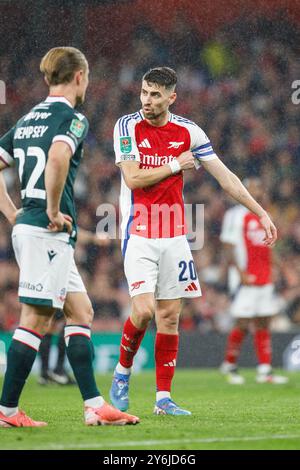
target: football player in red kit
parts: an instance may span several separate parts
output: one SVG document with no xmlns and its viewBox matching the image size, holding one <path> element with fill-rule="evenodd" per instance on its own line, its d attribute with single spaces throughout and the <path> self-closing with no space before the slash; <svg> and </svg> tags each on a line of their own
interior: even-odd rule
<svg viewBox="0 0 300 470">
<path fill-rule="evenodd" d="M 242 344 L 251 323 L 254 329 L 254 342 L 258 363 L 256 381 L 260 383 L 269 383 L 282 384 L 287 382 L 288 378 L 272 374 L 271 359 L 272 350 L 271 345 L 270 323 L 273 315 L 277 313 L 274 295 L 274 287 L 272 283 L 272 257 L 271 248 L 264 243 L 264 230 L 257 215 L 251 212 L 245 207 L 240 204 L 229 209 L 225 214 L 222 227 L 221 240 L 224 244 L 226 261 L 229 266 L 229 289 L 234 296 L 230 312 L 235 319 L 235 324 L 228 337 L 224 363 L 221 366 L 221 372 L 225 374 L 229 383 L 239 385 L 245 382 L 244 377 L 238 373 L 237 364 Z M 263 198 L 263 188 L 260 179 L 256 177 L 250 177 L 244 183 L 249 191 L 259 202 Z"/>
<path fill-rule="evenodd" d="M 121 410 L 127 410 L 129 406 L 128 390 L 132 364 L 150 320 L 155 317 L 157 329 L 155 345 L 156 380 L 156 399 L 154 414 L 187 415 L 192 414 L 177 405 L 171 398 L 171 384 L 175 371 L 179 340 L 178 327 L 182 299 L 201 296 L 201 291 L 190 248 L 186 236 L 187 232 L 184 215 L 183 188 L 183 171 L 202 166 L 215 177 L 225 191 L 258 216 L 266 233 L 266 243 L 271 244 L 276 240 L 276 229 L 264 209 L 253 199 L 237 177 L 220 161 L 204 131 L 194 122 L 171 113 L 168 108 L 176 101 L 176 85 L 177 79 L 175 71 L 167 67 L 158 67 L 147 72 L 143 77 L 140 96 L 142 107 L 141 111 L 121 117 L 117 122 L 114 131 L 114 145 L 116 160 L 122 175 L 120 203 L 122 215 L 122 248 L 125 272 L 132 301 L 132 313 L 125 323 L 121 341 L 119 362 L 116 367 L 110 394 L 111 402 Z"/>
</svg>

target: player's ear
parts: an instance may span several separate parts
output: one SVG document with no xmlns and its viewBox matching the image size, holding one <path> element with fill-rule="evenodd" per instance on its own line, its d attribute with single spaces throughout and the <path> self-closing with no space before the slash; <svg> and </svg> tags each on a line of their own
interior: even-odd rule
<svg viewBox="0 0 300 470">
<path fill-rule="evenodd" d="M 169 100 L 169 105 L 172 105 L 176 100 L 177 96 L 176 92 L 174 92 L 170 95 Z"/>
<path fill-rule="evenodd" d="M 79 71 L 75 72 L 75 76 L 74 77 L 76 85 L 80 85 L 81 82 L 83 78 L 83 70 L 77 70 Z"/>
<path fill-rule="evenodd" d="M 44 76 L 44 80 L 47 86 L 51 86 L 50 85 L 46 76 Z"/>
</svg>

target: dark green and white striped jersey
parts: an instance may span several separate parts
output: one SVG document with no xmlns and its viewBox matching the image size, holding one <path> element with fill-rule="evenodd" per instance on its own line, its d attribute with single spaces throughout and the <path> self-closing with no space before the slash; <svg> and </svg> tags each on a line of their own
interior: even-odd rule
<svg viewBox="0 0 300 470">
<path fill-rule="evenodd" d="M 47 228 L 49 221 L 46 212 L 45 170 L 49 150 L 53 142 L 62 141 L 67 143 L 72 151 L 69 170 L 61 200 L 60 211 L 72 217 L 74 230 L 71 238 L 76 239 L 76 213 L 74 203 L 73 187 L 77 172 L 83 152 L 83 142 L 87 134 L 89 125 L 87 119 L 75 110 L 66 98 L 49 96 L 46 100 L 37 105 L 27 114 L 20 119 L 15 126 L 0 139 L 0 158 L 8 166 L 16 165 L 18 170 L 21 188 L 21 193 L 23 212 L 17 217 L 17 224 L 24 224 Z"/>
</svg>

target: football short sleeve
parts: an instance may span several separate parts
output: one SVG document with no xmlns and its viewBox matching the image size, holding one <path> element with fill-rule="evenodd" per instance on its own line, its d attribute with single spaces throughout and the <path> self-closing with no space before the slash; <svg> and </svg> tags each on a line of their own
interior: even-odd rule
<svg viewBox="0 0 300 470">
<path fill-rule="evenodd" d="M 211 143 L 209 139 L 203 130 L 199 126 L 195 125 L 190 128 L 191 146 L 191 150 L 195 159 L 195 167 L 198 169 L 201 165 L 201 161 L 209 161 L 218 158 L 212 147 Z"/>
<path fill-rule="evenodd" d="M 87 120 L 83 115 L 79 113 L 75 113 L 73 116 L 68 118 L 61 122 L 51 143 L 62 141 L 68 144 L 72 151 L 73 156 L 79 146 L 84 140 L 87 135 L 89 127 L 89 124 Z"/>
<path fill-rule="evenodd" d="M 140 154 L 136 142 L 135 133 L 135 129 L 136 121 L 133 119 L 129 119 L 125 117 L 119 119 L 116 124 L 114 128 L 114 140 L 115 162 L 117 165 L 122 162 L 129 161 L 140 162 Z"/>
<path fill-rule="evenodd" d="M 13 141 L 15 129 L 14 127 L 8 131 L 4 136 L 0 138 L 0 158 L 3 163 L 7 166 L 13 166 L 14 162 L 13 153 Z"/>
<path fill-rule="evenodd" d="M 222 224 L 220 239 L 222 243 L 227 243 L 233 245 L 237 245 L 242 227 L 242 217 L 238 217 L 237 211 L 233 208 L 228 210 L 225 214 Z"/>
</svg>

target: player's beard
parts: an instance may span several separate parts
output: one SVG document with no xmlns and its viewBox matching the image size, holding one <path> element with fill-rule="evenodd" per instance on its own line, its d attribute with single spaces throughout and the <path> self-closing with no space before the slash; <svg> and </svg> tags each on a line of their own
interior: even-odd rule
<svg viewBox="0 0 300 470">
<path fill-rule="evenodd" d="M 147 119 L 151 121 L 151 120 L 155 120 L 162 116 L 165 112 L 166 111 L 162 111 L 157 113 L 152 112 L 148 112 L 144 110 L 143 109 L 144 113 L 144 114 L 146 118 Z"/>
</svg>

